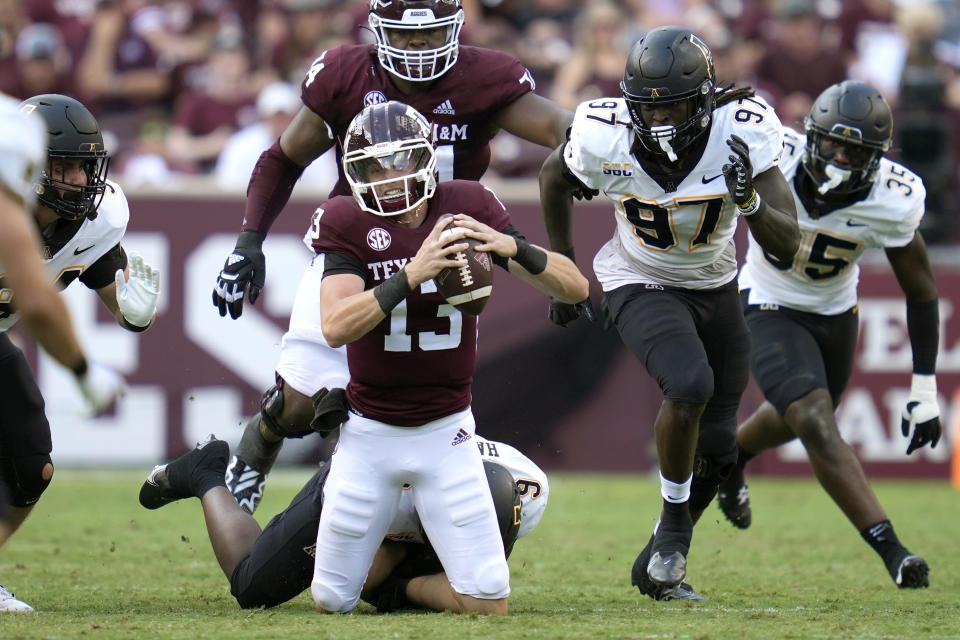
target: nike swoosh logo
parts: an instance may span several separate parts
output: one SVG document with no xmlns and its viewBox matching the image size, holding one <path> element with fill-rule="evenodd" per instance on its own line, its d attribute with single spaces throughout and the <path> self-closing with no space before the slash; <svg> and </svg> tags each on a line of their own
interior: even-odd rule
<svg viewBox="0 0 960 640">
<path fill-rule="evenodd" d="M 722 173 L 707 179 L 706 175 L 702 176 L 702 182 L 703 184 L 707 184 L 718 178 L 719 178 L 723 175 Z"/>
<path fill-rule="evenodd" d="M 857 223 L 852 220 L 848 219 L 846 222 L 846 226 L 851 227 L 862 227 L 869 226 L 865 223 Z"/>
<path fill-rule="evenodd" d="M 75 248 L 74 253 L 74 255 L 78 255 L 91 249 L 97 245 L 91 245 L 87 247 L 82 249 L 78 248 Z"/>
</svg>

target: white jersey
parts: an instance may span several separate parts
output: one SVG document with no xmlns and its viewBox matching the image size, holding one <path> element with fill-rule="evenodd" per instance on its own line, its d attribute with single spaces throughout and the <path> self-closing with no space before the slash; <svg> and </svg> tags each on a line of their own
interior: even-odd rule
<svg viewBox="0 0 960 640">
<path fill-rule="evenodd" d="M 734 280 L 737 268 L 734 241 L 738 212 L 726 189 L 721 167 L 729 162 L 730 149 L 726 142 L 732 133 L 740 136 L 748 144 L 754 176 L 775 166 L 782 152 L 780 123 L 774 111 L 762 98 L 755 97 L 736 101 L 714 110 L 707 144 L 700 160 L 679 184 L 666 184 L 667 190 L 647 174 L 631 152 L 635 135 L 624 99 L 607 98 L 585 102 L 578 106 L 563 156 L 564 164 L 585 185 L 602 191 L 615 203 L 616 233 L 597 253 L 592 266 L 605 292 L 634 283 L 663 285 L 690 289 L 712 289 Z"/>
<path fill-rule="evenodd" d="M 518 538 L 528 535 L 539 523 L 547 504 L 549 489 L 546 473 L 517 449 L 507 444 L 487 440 L 475 434 L 473 440 L 479 448 L 483 460 L 494 462 L 503 466 L 511 473 L 520 490 L 521 504 L 521 522 L 518 532 Z M 405 487 L 401 495 L 396 514 L 390 525 L 387 538 L 398 541 L 423 543 L 422 530 L 414 504 L 412 494 L 413 489 Z"/>
<path fill-rule="evenodd" d="M 773 304 L 823 315 L 834 315 L 845 312 L 856 305 L 860 260 L 866 249 L 873 248 L 902 247 L 912 241 L 924 212 L 925 188 L 919 177 L 898 163 L 882 159 L 873 185 L 865 199 L 817 218 L 811 216 L 795 193 L 794 177 L 802 168 L 801 161 L 806 142 L 805 136 L 785 128 L 783 133 L 784 151 L 780 166 L 794 192 L 799 228 L 802 235 L 800 247 L 790 264 L 773 263 L 751 236 L 745 264 L 739 277 L 740 290 L 749 289 L 749 304 Z"/>
<path fill-rule="evenodd" d="M 16 198 L 20 199 L 28 210 L 32 210 L 36 198 L 34 188 L 46 157 L 47 134 L 42 119 L 37 114 L 25 114 L 19 111 L 17 102 L 0 94 L 0 129 L 3 133 L 0 137 L 0 187 Z"/>
<path fill-rule="evenodd" d="M 52 281 L 62 286 L 67 285 L 79 276 L 111 249 L 121 242 L 129 220 L 129 208 L 127 200 L 119 185 L 107 179 L 106 192 L 100 204 L 97 217 L 93 220 L 85 219 L 77 231 L 56 254 L 44 257 L 45 267 Z M 6 331 L 18 321 L 19 315 L 15 312 L 0 318 L 0 331 Z M 7 289 L 1 289 L 0 294 L 0 303 L 12 301 L 15 309 L 16 301 L 8 297 L 14 295 Z M 4 270 L 0 264 L 0 278 Z"/>
</svg>

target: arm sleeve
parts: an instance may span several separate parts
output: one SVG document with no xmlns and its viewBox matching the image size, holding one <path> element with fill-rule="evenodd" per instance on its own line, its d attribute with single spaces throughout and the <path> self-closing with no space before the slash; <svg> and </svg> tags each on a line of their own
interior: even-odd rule
<svg viewBox="0 0 960 640">
<path fill-rule="evenodd" d="M 115 274 L 118 269 L 123 269 L 127 266 L 128 258 L 121 244 L 117 244 L 95 262 L 78 277 L 88 289 L 98 290 L 115 281 Z"/>
<path fill-rule="evenodd" d="M 327 253 L 325 259 L 323 276 L 324 278 L 330 275 L 347 273 L 357 275 L 365 280 L 366 276 L 366 267 L 354 256 L 341 253 Z"/>
<path fill-rule="evenodd" d="M 304 169 L 288 158 L 281 149 L 278 139 L 270 148 L 263 152 L 257 162 L 249 181 L 242 230 L 253 230 L 266 237 L 270 227 L 288 201 L 294 187 Z"/>
</svg>

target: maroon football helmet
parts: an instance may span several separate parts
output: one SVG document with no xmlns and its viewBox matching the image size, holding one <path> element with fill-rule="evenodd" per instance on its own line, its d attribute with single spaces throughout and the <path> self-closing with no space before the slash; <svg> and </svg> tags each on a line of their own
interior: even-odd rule
<svg viewBox="0 0 960 640">
<path fill-rule="evenodd" d="M 430 141 L 431 127 L 425 118 L 414 108 L 395 100 L 366 107 L 351 121 L 344 140 L 343 167 L 345 176 L 358 203 L 363 210 L 382 216 L 395 216 L 411 210 L 432 196 L 436 189 L 436 153 Z M 401 176 L 384 177 L 384 170 L 405 171 Z"/>
<path fill-rule="evenodd" d="M 383 67 L 393 74 L 408 81 L 430 81 L 446 73 L 457 62 L 459 43 L 459 34 L 464 21 L 464 13 L 459 0 L 370 0 L 369 25 L 376 37 L 378 57 Z M 394 45 L 391 39 L 391 31 L 445 30 L 445 41 L 440 47 L 428 49 L 405 49 Z"/>
</svg>

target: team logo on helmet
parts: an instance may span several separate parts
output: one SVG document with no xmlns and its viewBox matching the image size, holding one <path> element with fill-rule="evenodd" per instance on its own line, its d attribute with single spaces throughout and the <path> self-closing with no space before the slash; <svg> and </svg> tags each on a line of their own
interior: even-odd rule
<svg viewBox="0 0 960 640">
<path fill-rule="evenodd" d="M 364 106 L 369 106 L 388 102 L 386 96 L 382 92 L 377 90 L 368 92 L 364 97 L 363 102 Z"/>
</svg>

